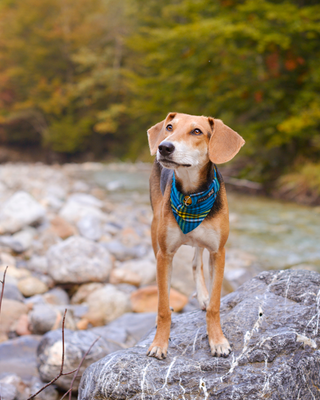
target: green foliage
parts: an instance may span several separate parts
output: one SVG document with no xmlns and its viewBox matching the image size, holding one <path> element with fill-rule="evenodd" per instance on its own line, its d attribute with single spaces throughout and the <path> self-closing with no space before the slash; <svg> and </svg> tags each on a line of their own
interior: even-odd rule
<svg viewBox="0 0 320 400">
<path fill-rule="evenodd" d="M 241 176 L 272 184 L 281 174 L 291 170 L 298 160 L 316 161 L 320 155 L 320 7 L 317 0 L 170 0 L 78 0 L 76 6 L 72 0 L 7 0 L 0 3 L 0 136 L 8 142 L 39 141 L 53 150 L 70 153 L 89 150 L 145 159 L 147 143 L 146 134 L 148 127 L 164 118 L 169 111 L 174 111 L 218 117 L 241 134 L 248 142 L 238 157 L 243 167 Z"/>
</svg>

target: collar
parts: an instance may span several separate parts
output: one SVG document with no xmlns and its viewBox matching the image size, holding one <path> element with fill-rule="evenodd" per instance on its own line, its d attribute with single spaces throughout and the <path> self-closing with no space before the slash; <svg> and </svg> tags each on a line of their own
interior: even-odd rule
<svg viewBox="0 0 320 400">
<path fill-rule="evenodd" d="M 176 185 L 175 174 L 173 174 L 170 199 L 171 201 L 171 207 L 175 218 L 184 235 L 197 227 L 205 218 L 209 213 L 216 199 L 220 186 L 218 179 L 217 178 L 216 169 L 214 166 L 214 178 L 207 190 L 197 193 L 185 195 L 177 190 Z"/>
</svg>

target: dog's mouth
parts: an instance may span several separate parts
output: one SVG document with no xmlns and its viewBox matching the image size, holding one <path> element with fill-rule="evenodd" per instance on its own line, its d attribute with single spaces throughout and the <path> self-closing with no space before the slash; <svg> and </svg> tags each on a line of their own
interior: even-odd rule
<svg viewBox="0 0 320 400">
<path fill-rule="evenodd" d="M 173 161 L 162 157 L 157 160 L 165 167 L 168 168 L 173 168 L 175 166 L 191 167 L 191 164 L 181 164 Z"/>
</svg>

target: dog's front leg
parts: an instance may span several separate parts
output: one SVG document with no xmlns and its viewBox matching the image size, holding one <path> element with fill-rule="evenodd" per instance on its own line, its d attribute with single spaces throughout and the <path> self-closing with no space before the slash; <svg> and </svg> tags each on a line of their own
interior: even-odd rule
<svg viewBox="0 0 320 400">
<path fill-rule="evenodd" d="M 209 305 L 207 309 L 207 314 L 206 316 L 208 337 L 212 355 L 220 357 L 226 357 L 230 354 L 231 350 L 228 340 L 225 337 L 222 331 L 220 320 L 220 302 L 221 290 L 223 278 L 225 262 L 225 250 L 224 248 L 215 253 L 210 253 L 210 276 L 212 277 L 211 288 L 211 293 Z"/>
<path fill-rule="evenodd" d="M 148 351 L 147 355 L 155 357 L 159 359 L 166 358 L 170 333 L 171 319 L 171 312 L 169 304 L 169 300 L 170 280 L 172 264 L 173 255 L 167 254 L 160 249 L 157 255 L 157 273 L 158 295 L 158 305 L 157 328 L 155 337 Z"/>
</svg>

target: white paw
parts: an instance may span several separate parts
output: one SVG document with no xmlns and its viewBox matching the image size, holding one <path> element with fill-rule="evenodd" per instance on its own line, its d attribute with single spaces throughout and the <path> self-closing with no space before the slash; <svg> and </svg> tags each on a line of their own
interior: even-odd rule
<svg viewBox="0 0 320 400">
<path fill-rule="evenodd" d="M 228 357 L 228 356 L 231 352 L 232 351 L 229 343 L 227 339 L 225 338 L 224 337 L 223 341 L 217 343 L 211 342 L 209 340 L 211 351 L 212 356 L 217 357 Z"/>
</svg>

